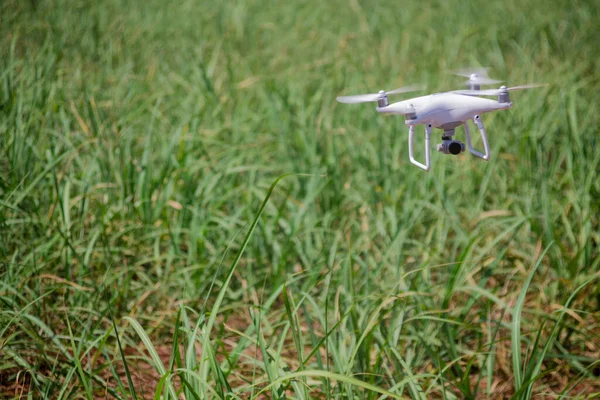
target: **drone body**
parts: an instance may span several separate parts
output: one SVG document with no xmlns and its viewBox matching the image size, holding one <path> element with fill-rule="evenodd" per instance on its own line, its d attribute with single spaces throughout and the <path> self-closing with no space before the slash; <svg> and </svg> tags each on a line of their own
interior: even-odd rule
<svg viewBox="0 0 600 400">
<path fill-rule="evenodd" d="M 406 120 L 406 125 L 430 124 L 435 128 L 446 130 L 452 129 L 462 124 L 476 115 L 492 111 L 510 108 L 513 104 L 509 102 L 501 103 L 493 100 L 459 94 L 451 92 L 438 93 L 397 102 L 383 107 L 377 107 L 377 112 L 405 115 L 410 115 L 410 111 L 414 109 L 415 116 Z"/>
<path fill-rule="evenodd" d="M 513 104 L 509 99 L 509 91 L 535 87 L 540 85 L 527 85 L 508 88 L 503 86 L 498 89 L 486 90 L 480 90 L 480 85 L 500 82 L 488 78 L 484 70 L 480 70 L 479 74 L 473 73 L 468 75 L 470 90 L 461 90 L 427 95 L 390 104 L 387 95 L 419 90 L 421 87 L 413 86 L 406 87 L 387 92 L 381 91 L 376 94 L 338 97 L 337 100 L 342 103 L 378 102 L 376 110 L 381 113 L 401 115 L 405 116 L 405 123 L 409 128 L 409 158 L 412 163 L 426 171 L 430 170 L 430 140 L 432 128 L 443 129 L 442 142 L 437 145 L 437 150 L 445 154 L 457 155 L 465 151 L 465 146 L 462 142 L 452 139 L 455 133 L 455 128 L 464 125 L 467 146 L 471 154 L 489 161 L 490 152 L 486 133 L 480 115 L 487 112 L 511 108 Z M 415 160 L 414 153 L 414 145 L 415 125 L 425 125 L 425 165 Z M 473 120 L 477 127 L 481 136 L 484 149 L 483 153 L 473 149 L 467 120 Z M 497 101 L 478 97 L 479 96 L 497 96 Z"/>
</svg>

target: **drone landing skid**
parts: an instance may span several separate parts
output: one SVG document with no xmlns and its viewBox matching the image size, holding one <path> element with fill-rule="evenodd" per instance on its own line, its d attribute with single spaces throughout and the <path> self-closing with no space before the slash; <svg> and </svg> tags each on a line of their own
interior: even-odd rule
<svg viewBox="0 0 600 400">
<path fill-rule="evenodd" d="M 484 147 L 485 154 L 473 149 L 471 140 L 470 133 L 467 121 L 464 122 L 465 133 L 468 147 L 470 153 L 478 157 L 488 161 L 490 156 L 490 151 L 485 129 L 482 121 L 479 115 L 474 115 L 473 120 L 477 127 L 480 133 Z"/>
<path fill-rule="evenodd" d="M 424 170 L 429 172 L 430 166 L 430 140 L 432 127 L 431 124 L 427 124 L 425 128 L 425 164 L 418 162 L 414 157 L 414 138 L 415 126 L 413 125 L 409 126 L 409 156 L 411 163 Z"/>
<path fill-rule="evenodd" d="M 425 126 L 425 164 L 422 163 L 416 160 L 414 156 L 414 147 L 415 125 L 410 125 L 408 139 L 409 143 L 409 157 L 412 164 L 426 171 L 429 171 L 431 165 L 430 156 L 430 142 L 432 127 L 431 123 Z M 483 123 L 479 115 L 474 115 L 473 120 L 480 133 L 484 147 L 484 153 L 479 152 L 473 148 L 467 120 L 463 124 L 468 148 L 469 152 L 475 156 L 487 161 L 490 157 L 490 151 L 486 133 Z M 444 151 L 447 154 L 459 154 L 463 151 L 457 151 L 456 153 Z M 450 139 L 448 137 L 441 138 L 444 140 Z"/>
</svg>

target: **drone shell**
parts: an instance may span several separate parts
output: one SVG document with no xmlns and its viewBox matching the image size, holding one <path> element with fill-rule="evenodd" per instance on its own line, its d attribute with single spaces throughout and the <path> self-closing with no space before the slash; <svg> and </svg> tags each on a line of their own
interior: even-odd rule
<svg viewBox="0 0 600 400">
<path fill-rule="evenodd" d="M 384 107 L 378 107 L 377 111 L 383 113 L 399 114 L 407 116 L 406 125 L 429 124 L 436 128 L 443 129 L 451 129 L 460 125 L 472 118 L 474 114 L 480 114 L 492 111 L 511 108 L 512 103 L 500 103 L 494 100 L 448 92 L 444 93 L 438 93 L 397 102 Z"/>
</svg>

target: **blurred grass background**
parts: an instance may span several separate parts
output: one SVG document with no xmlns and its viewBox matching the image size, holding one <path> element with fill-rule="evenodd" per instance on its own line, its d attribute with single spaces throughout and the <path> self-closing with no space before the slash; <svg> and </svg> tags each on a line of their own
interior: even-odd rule
<svg viewBox="0 0 600 400">
<path fill-rule="evenodd" d="M 0 292 L 0 380 L 2 393 L 9 398 L 153 398 L 154 394 L 190 398 L 474 398 L 583 397 L 599 393 L 600 344 L 600 149 L 598 105 L 600 100 L 599 2 L 589 1 L 504 1 L 500 2 L 268 1 L 25 1 L 0 1 Z M 432 153 L 433 170 L 426 174 L 409 163 L 403 118 L 378 116 L 371 105 L 345 106 L 334 101 L 338 94 L 365 93 L 423 82 L 431 92 L 461 88 L 463 80 L 447 72 L 470 66 L 490 66 L 490 75 L 512 85 L 545 81 L 549 87 L 514 93 L 512 110 L 483 116 L 493 153 L 489 163 L 467 155 L 453 157 Z M 271 193 L 268 188 L 278 176 L 294 173 L 281 180 Z M 267 196 L 262 215 L 251 225 Z"/>
</svg>

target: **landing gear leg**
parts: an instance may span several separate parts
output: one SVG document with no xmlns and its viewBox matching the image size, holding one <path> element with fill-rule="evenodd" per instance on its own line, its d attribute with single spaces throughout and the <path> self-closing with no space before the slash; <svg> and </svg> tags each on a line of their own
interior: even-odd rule
<svg viewBox="0 0 600 400">
<path fill-rule="evenodd" d="M 432 127 L 429 123 L 425 127 L 425 165 L 415 160 L 414 155 L 414 149 L 413 144 L 414 140 L 415 126 L 411 125 L 409 128 L 409 156 L 411 163 L 424 170 L 429 172 L 430 166 L 430 139 Z"/>
<path fill-rule="evenodd" d="M 487 161 L 490 157 L 490 151 L 484 126 L 482 121 L 480 115 L 476 115 L 472 118 L 477 127 L 481 135 L 485 153 L 481 153 L 475 150 L 472 146 L 469 128 L 467 122 L 464 122 L 465 134 L 466 134 L 467 144 L 470 153 Z"/>
</svg>

